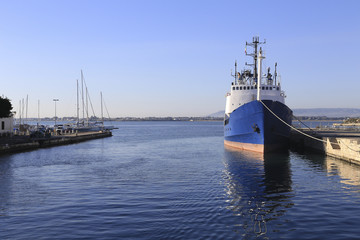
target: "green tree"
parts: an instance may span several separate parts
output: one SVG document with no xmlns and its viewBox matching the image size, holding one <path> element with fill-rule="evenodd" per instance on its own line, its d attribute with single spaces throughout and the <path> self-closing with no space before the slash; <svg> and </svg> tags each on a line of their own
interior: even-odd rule
<svg viewBox="0 0 360 240">
<path fill-rule="evenodd" d="M 11 117 L 12 115 L 11 111 L 13 108 L 11 103 L 9 99 L 5 97 L 0 97 L 0 118 L 4 118 Z"/>
</svg>

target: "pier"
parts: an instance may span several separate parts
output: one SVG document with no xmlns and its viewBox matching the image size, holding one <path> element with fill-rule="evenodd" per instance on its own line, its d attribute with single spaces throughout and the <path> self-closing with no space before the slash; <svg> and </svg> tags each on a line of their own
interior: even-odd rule
<svg viewBox="0 0 360 240">
<path fill-rule="evenodd" d="M 43 148 L 56 146 L 76 143 L 89 140 L 108 137 L 112 136 L 112 131 L 98 131 L 96 132 L 82 132 L 63 135 L 55 135 L 47 137 L 34 138 L 29 136 L 20 136 L 4 137 L 0 139 L 0 155 L 2 154 L 19 152 L 38 149 Z"/>
<path fill-rule="evenodd" d="M 334 130 L 322 130 L 316 131 L 309 129 L 301 129 L 302 134 L 294 130 L 291 131 L 291 136 L 290 138 L 291 146 L 297 149 L 309 149 L 318 151 L 323 153 L 329 156 L 347 161 L 356 164 L 360 165 L 360 132 L 356 131 Z"/>
</svg>

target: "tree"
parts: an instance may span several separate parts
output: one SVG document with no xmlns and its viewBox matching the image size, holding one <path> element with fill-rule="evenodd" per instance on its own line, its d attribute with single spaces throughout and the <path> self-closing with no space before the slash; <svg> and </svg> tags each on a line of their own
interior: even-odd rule
<svg viewBox="0 0 360 240">
<path fill-rule="evenodd" d="M 9 99 L 5 97 L 0 97 L 0 118 L 4 118 L 11 117 L 12 115 L 11 111 L 13 108 L 11 103 Z"/>
</svg>

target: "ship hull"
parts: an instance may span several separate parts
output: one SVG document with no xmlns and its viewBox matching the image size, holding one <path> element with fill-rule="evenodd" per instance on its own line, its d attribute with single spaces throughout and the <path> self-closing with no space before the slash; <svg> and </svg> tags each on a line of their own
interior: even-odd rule
<svg viewBox="0 0 360 240">
<path fill-rule="evenodd" d="M 252 101 L 241 106 L 232 112 L 229 117 L 225 122 L 224 131 L 224 144 L 231 147 L 262 153 L 276 151 L 287 148 L 289 143 L 290 127 L 285 124 L 275 116 L 258 101 Z M 277 101 L 267 100 L 261 101 L 276 115 L 289 125 L 291 125 L 292 117 L 292 111 L 285 105 Z"/>
</svg>

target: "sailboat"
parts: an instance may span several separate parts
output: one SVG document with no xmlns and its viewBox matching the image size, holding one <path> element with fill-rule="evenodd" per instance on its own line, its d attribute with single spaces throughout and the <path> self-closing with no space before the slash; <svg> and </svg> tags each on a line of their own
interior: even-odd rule
<svg viewBox="0 0 360 240">
<path fill-rule="evenodd" d="M 102 91 L 101 94 L 101 122 L 95 121 L 96 122 L 91 122 L 89 118 L 89 112 L 88 108 L 89 106 L 89 102 L 90 102 L 93 113 L 95 117 L 95 115 L 90 98 L 82 70 L 81 71 L 81 87 L 82 109 L 82 118 L 80 121 L 80 117 L 79 110 L 80 112 L 79 99 L 79 83 L 77 79 L 77 120 L 76 125 L 73 129 L 79 132 L 100 131 L 109 131 L 116 128 L 113 126 L 104 126 L 103 109 L 103 104 Z M 85 86 L 85 101 L 84 98 L 84 84 Z M 86 113 L 86 120 L 85 117 L 85 111 Z"/>
</svg>

